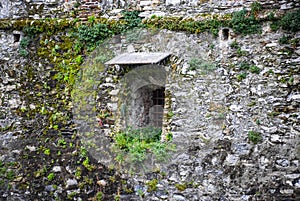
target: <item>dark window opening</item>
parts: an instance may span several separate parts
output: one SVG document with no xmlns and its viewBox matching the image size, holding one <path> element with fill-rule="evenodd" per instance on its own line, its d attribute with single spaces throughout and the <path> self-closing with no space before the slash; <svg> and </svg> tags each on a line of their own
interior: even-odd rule
<svg viewBox="0 0 300 201">
<path fill-rule="evenodd" d="M 165 98 L 164 88 L 159 88 L 161 89 L 157 89 L 152 92 L 152 98 L 153 106 L 151 109 L 151 111 L 152 121 L 151 121 L 153 126 L 158 127 L 162 127 L 163 115 L 163 110 L 164 106 Z"/>
<path fill-rule="evenodd" d="M 229 29 L 223 29 L 222 32 L 222 36 L 223 40 L 228 40 L 229 36 Z"/>
<path fill-rule="evenodd" d="M 166 89 L 162 88 L 161 89 L 157 89 L 153 91 L 152 97 L 153 105 L 162 105 L 163 107 L 164 103 L 165 96 L 164 91 Z"/>
<path fill-rule="evenodd" d="M 21 41 L 20 40 L 21 35 L 19 34 L 13 34 L 14 39 L 14 43 L 17 42 Z"/>
</svg>

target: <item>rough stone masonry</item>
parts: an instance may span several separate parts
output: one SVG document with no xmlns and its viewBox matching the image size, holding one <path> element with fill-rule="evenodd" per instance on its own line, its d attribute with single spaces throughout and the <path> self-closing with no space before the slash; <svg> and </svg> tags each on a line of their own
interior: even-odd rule
<svg viewBox="0 0 300 201">
<path fill-rule="evenodd" d="M 92 197 L 101 200 L 100 195 L 96 198 L 96 192 L 104 192 L 103 200 L 188 200 L 267 200 L 300 200 L 299 148 L 300 120 L 300 33 L 281 30 L 271 31 L 270 22 L 263 22 L 262 34 L 240 35 L 235 33 L 228 26 L 221 29 L 216 37 L 209 33 L 203 32 L 195 34 L 165 30 L 152 30 L 142 29 L 136 30 L 133 41 L 129 34 L 108 40 L 109 50 L 115 55 L 130 52 L 172 52 L 166 67 L 168 74 L 164 90 L 168 92 L 168 111 L 172 111 L 172 117 L 163 120 L 164 128 L 173 133 L 173 140 L 178 149 L 172 161 L 160 169 L 160 174 L 150 174 L 138 176 L 119 175 L 112 172 L 109 167 L 101 166 L 96 160 L 86 161 L 85 152 L 71 136 L 76 128 L 71 126 L 71 121 L 64 123 L 69 126 L 61 131 L 63 137 L 58 137 L 56 127 L 52 128 L 43 142 L 31 140 L 40 138 L 46 133 L 43 122 L 48 120 L 46 108 L 51 112 L 57 102 L 70 99 L 68 93 L 61 98 L 50 80 L 53 73 L 52 64 L 45 65 L 38 59 L 30 61 L 19 55 L 19 49 L 24 33 L 20 31 L 8 29 L 0 29 L 0 154 L 0 198 L 4 200 L 86 200 Z M 238 11 L 244 7 L 249 10 L 254 1 L 250 0 L 197 0 L 183 1 L 179 0 L 153 1 L 76 0 L 0 0 L 0 22 L 7 20 L 58 18 L 63 19 L 79 18 L 84 21 L 90 16 L 100 16 L 111 19 L 120 19 L 122 10 L 138 10 L 142 19 L 149 19 L 154 15 L 158 17 L 176 17 L 200 19 L 207 14 L 223 15 Z M 118 91 L 117 78 L 121 78 L 117 66 L 102 72 L 101 84 L 94 89 L 98 92 L 105 91 L 99 99 L 99 105 L 105 107 L 117 102 L 112 92 Z M 299 9 L 300 2 L 296 0 L 266 1 L 259 2 L 266 11 L 280 14 Z M 120 176 L 131 185 L 132 190 L 120 190 L 122 183 Z M 68 111 L 61 110 L 51 120 L 64 117 Z M 290 41 L 297 42 L 282 44 L 279 40 L 288 35 Z M 152 191 L 148 183 L 157 179 L 156 189 Z M 193 68 L 193 61 L 197 63 L 201 68 Z M 109 130 L 116 126 L 111 122 Z M 34 68 L 29 67 L 28 62 L 33 64 Z M 54 146 L 50 152 L 47 146 Z M 97 168 L 93 168 L 92 164 L 97 164 Z M 22 115 L 26 110 L 28 115 Z M 99 52 L 105 55 L 105 51 Z"/>
</svg>

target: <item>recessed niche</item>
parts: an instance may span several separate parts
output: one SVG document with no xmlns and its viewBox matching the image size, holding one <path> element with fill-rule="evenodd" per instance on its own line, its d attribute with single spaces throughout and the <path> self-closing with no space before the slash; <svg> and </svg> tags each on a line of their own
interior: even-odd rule
<svg viewBox="0 0 300 201">
<path fill-rule="evenodd" d="M 14 42 L 15 43 L 20 41 L 21 35 L 19 34 L 13 34 Z"/>
<path fill-rule="evenodd" d="M 222 32 L 222 40 L 228 40 L 229 36 L 229 29 L 225 28 L 227 29 L 223 29 Z"/>
<path fill-rule="evenodd" d="M 151 126 L 158 127 L 158 128 L 162 126 L 163 117 L 164 99 L 164 87 L 154 86 L 155 85 L 150 85 L 141 88 L 138 90 L 136 92 L 133 96 L 135 97 L 132 101 L 131 106 L 132 106 L 129 110 L 130 115 L 129 120 L 130 118 L 130 125 L 132 125 L 135 127 L 144 127 Z"/>
</svg>

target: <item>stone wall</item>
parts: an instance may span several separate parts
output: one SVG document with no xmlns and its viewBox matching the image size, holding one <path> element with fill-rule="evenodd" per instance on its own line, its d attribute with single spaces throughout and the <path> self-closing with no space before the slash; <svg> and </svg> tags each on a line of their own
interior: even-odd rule
<svg viewBox="0 0 300 201">
<path fill-rule="evenodd" d="M 299 200 L 300 179 L 299 168 L 299 146 L 300 62 L 299 34 L 280 30 L 271 32 L 269 23 L 264 23 L 262 34 L 258 34 L 243 36 L 237 35 L 230 30 L 220 30 L 219 36 L 215 37 L 208 33 L 191 34 L 161 30 L 136 30 L 120 36 L 116 36 L 104 44 L 105 48 L 95 52 L 86 59 L 87 63 L 102 55 L 118 55 L 125 52 L 173 52 L 166 69 L 168 73 L 166 88 L 169 107 L 166 112 L 172 110 L 172 117 L 164 120 L 165 129 L 173 133 L 173 141 L 177 146 L 177 151 L 170 162 L 161 166 L 158 174 L 147 174 L 133 178 L 124 176 L 134 188 L 131 193 L 121 193 L 123 200 L 137 199 L 148 200 Z M 55 194 L 65 198 L 75 192 L 78 199 L 86 199 L 98 189 L 109 195 L 106 199 L 112 200 L 117 191 L 115 177 L 102 166 L 102 146 L 95 150 L 99 161 L 92 161 L 96 168 L 93 172 L 84 170 L 81 176 L 74 176 L 83 160 L 79 139 L 70 138 L 76 128 L 69 128 L 58 133 L 54 127 L 45 132 L 51 111 L 54 112 L 58 103 L 71 99 L 65 86 L 56 86 L 56 82 L 52 80 L 53 64 L 34 55 L 26 58 L 19 56 L 19 47 L 23 36 L 22 32 L 11 30 L 1 30 L 0 45 L 0 127 L 0 160 L 8 162 L 20 161 L 19 165 L 12 165 L 0 178 L 6 184 L 0 186 L 9 186 L 7 180 L 9 170 L 16 170 L 16 177 L 10 182 L 11 188 L 0 188 L 0 198 L 8 200 L 51 200 Z M 146 17 L 154 14 L 164 16 L 194 16 L 205 12 L 224 13 L 239 10 L 244 6 L 249 7 L 253 1 L 141 1 L 128 4 L 124 1 L 80 1 L 80 5 L 73 1 L 34 1 L 0 0 L 0 19 L 7 19 L 60 17 L 72 15 L 85 17 L 93 13 L 103 13 L 104 17 L 119 18 L 120 8 L 128 7 L 144 11 L 140 14 Z M 117 106 L 117 78 L 124 75 L 118 66 L 112 66 L 103 71 L 95 71 L 102 85 L 91 85 L 91 98 L 98 89 L 98 106 L 103 110 Z M 299 7 L 299 1 L 260 1 L 264 7 L 282 12 Z M 103 133 L 97 128 L 100 134 L 108 134 L 115 124 L 115 119 L 109 117 L 103 124 Z M 157 189 L 148 193 L 146 184 L 154 178 L 158 180 Z M 55 172 L 58 186 L 47 180 L 48 172 Z M 297 42 L 288 44 L 278 43 L 284 35 Z M 52 146 L 51 155 L 43 154 L 48 146 Z M 56 116 L 63 115 L 68 111 L 58 110 Z M 66 141 L 67 148 L 58 142 L 62 139 Z M 42 172 L 43 164 L 47 164 L 46 173 Z M 34 52 L 36 47 L 32 44 L 29 49 Z M 78 188 L 90 182 L 89 187 Z M 59 41 L 59 37 L 52 36 L 54 41 Z M 89 123 L 95 124 L 95 119 L 91 118 Z M 73 6 L 82 10 L 77 13 Z M 224 32 L 228 32 L 228 37 L 224 37 Z M 4 165 L 0 164 L 2 174 Z M 105 68 L 99 64 L 96 68 Z M 144 197 L 137 196 L 142 192 Z M 44 112 L 45 107 L 49 113 Z"/>
<path fill-rule="evenodd" d="M 137 10 L 142 11 L 141 16 L 146 17 L 153 15 L 162 16 L 194 16 L 204 13 L 217 13 L 221 14 L 230 13 L 240 10 L 243 8 L 250 8 L 254 0 L 191 0 L 187 1 L 177 0 L 168 0 L 164 1 L 156 0 L 127 1 L 117 0 L 118 1 L 110 0 L 76 0 L 28 0 L 24 1 L 20 0 L 0 0 L 0 19 L 7 18 L 19 19 L 22 18 L 44 18 L 75 17 L 84 18 L 91 15 L 102 16 L 116 16 L 122 9 L 131 10 Z M 288 10 L 300 7 L 300 3 L 296 0 L 286 1 L 276 1 L 261 0 L 257 1 L 262 5 L 264 9 L 277 10 L 275 9 Z"/>
<path fill-rule="evenodd" d="M 158 191 L 151 193 L 144 192 L 146 200 L 276 200 L 299 199 L 299 182 L 300 176 L 298 171 L 299 163 L 299 124 L 299 69 L 300 65 L 299 56 L 299 44 L 290 55 L 285 52 L 286 45 L 280 45 L 278 41 L 285 34 L 281 32 L 272 32 L 267 23 L 262 34 L 246 36 L 233 35 L 229 29 L 229 38 L 223 39 L 221 30 L 218 39 L 209 34 L 190 35 L 163 30 L 154 33 L 143 30 L 137 31 L 133 41 L 130 34 L 120 37 L 124 38 L 118 44 L 109 43 L 112 51 L 116 55 L 133 50 L 139 52 L 172 52 L 175 57 L 171 58 L 171 65 L 167 67 L 168 75 L 166 89 L 171 99 L 171 110 L 174 115 L 163 124 L 173 133 L 173 141 L 177 146 L 177 151 L 171 162 L 162 166 L 160 171 L 168 176 L 159 180 Z M 148 181 L 145 177 L 141 177 L 135 185 L 144 190 Z M 201 62 L 196 69 L 191 70 L 191 61 L 196 58 Z M 236 48 L 230 44 L 238 43 L 245 54 L 239 55 Z M 112 84 L 112 91 L 119 90 L 117 83 L 110 82 L 102 85 Z M 299 39 L 299 34 L 294 34 L 293 39 Z M 257 141 L 250 135 L 257 135 Z M 240 77 L 244 72 L 246 77 Z M 180 190 L 179 185 L 185 186 Z"/>
</svg>

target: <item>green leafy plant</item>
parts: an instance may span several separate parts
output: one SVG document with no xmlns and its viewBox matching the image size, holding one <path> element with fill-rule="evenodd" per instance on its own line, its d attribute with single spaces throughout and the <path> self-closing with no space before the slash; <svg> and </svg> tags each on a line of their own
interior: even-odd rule
<svg viewBox="0 0 300 201">
<path fill-rule="evenodd" d="M 27 36 L 31 38 L 33 38 L 36 34 L 41 33 L 45 31 L 45 27 L 43 26 L 32 26 L 28 25 L 23 27 L 23 31 L 25 34 Z"/>
<path fill-rule="evenodd" d="M 171 111 L 170 110 L 167 114 L 168 119 L 169 118 L 172 118 L 174 115 L 175 114 Z"/>
<path fill-rule="evenodd" d="M 95 166 L 90 164 L 89 158 L 87 157 L 86 157 L 82 164 L 83 164 L 84 167 L 89 171 L 91 171 L 95 169 Z"/>
<path fill-rule="evenodd" d="M 78 180 L 79 179 L 81 178 L 82 170 L 80 167 L 77 167 L 75 172 L 75 176 Z"/>
<path fill-rule="evenodd" d="M 238 74 L 236 77 L 238 81 L 241 81 L 247 77 L 247 75 L 244 71 L 243 73 Z"/>
<path fill-rule="evenodd" d="M 276 18 L 274 17 L 274 13 L 270 13 L 268 19 L 272 21 L 272 22 L 270 25 L 271 30 L 276 31 L 281 28 L 284 30 L 290 31 L 292 32 L 296 32 L 300 30 L 299 26 L 300 22 L 300 9 L 297 9 L 297 10 L 289 12 L 286 14 L 280 19 L 281 18 Z"/>
<path fill-rule="evenodd" d="M 31 40 L 30 37 L 23 37 L 20 42 L 19 53 L 21 56 L 26 57 L 28 54 L 27 48 L 30 43 Z"/>
<path fill-rule="evenodd" d="M 236 49 L 240 47 L 236 40 L 234 40 L 230 45 L 230 47 Z"/>
<path fill-rule="evenodd" d="M 48 149 L 44 149 L 44 154 L 46 155 L 50 155 L 51 152 L 49 148 Z"/>
<path fill-rule="evenodd" d="M 61 147 L 66 148 L 66 145 L 67 143 L 64 138 L 59 138 L 61 139 L 58 139 L 57 145 L 59 146 L 63 146 Z"/>
<path fill-rule="evenodd" d="M 157 181 L 157 179 L 153 179 L 151 180 L 146 183 L 147 185 L 147 192 L 152 192 L 157 190 L 158 179 Z"/>
<path fill-rule="evenodd" d="M 94 24 L 94 23 L 96 19 L 97 18 L 93 15 L 94 16 L 90 16 L 88 17 L 88 21 L 90 24 Z"/>
<path fill-rule="evenodd" d="M 28 52 L 26 49 L 19 49 L 19 52 L 20 56 L 24 57 L 28 56 L 29 53 Z"/>
<path fill-rule="evenodd" d="M 243 56 L 247 55 L 247 51 L 241 49 L 240 45 L 238 44 L 236 40 L 234 41 L 230 44 L 230 46 L 232 49 L 236 49 L 237 56 Z"/>
<path fill-rule="evenodd" d="M 102 201 L 103 199 L 103 193 L 100 191 L 96 193 L 98 194 L 95 195 L 95 201 Z"/>
<path fill-rule="evenodd" d="M 244 9 L 238 12 L 234 13 L 230 22 L 230 25 L 236 33 L 245 35 L 250 34 L 262 33 L 261 32 L 261 25 L 259 21 L 260 20 L 257 20 L 254 14 L 255 13 L 250 13 Z"/>
<path fill-rule="evenodd" d="M 255 144 L 256 144 L 260 141 L 262 140 L 261 134 L 255 131 L 249 131 L 248 134 L 248 139 Z"/>
<path fill-rule="evenodd" d="M 280 29 L 280 21 L 276 20 L 272 21 L 272 23 L 270 25 L 270 27 L 272 31 L 278 31 L 276 30 Z"/>
<path fill-rule="evenodd" d="M 81 146 L 80 149 L 80 156 L 83 157 L 87 157 L 88 156 L 88 152 L 86 148 L 83 146 Z"/>
<path fill-rule="evenodd" d="M 166 160 L 169 156 L 169 152 L 175 150 L 175 146 L 167 142 L 161 142 L 161 129 L 153 127 L 149 127 L 137 129 L 133 129 L 132 127 L 128 127 L 128 128 L 113 135 L 114 142 L 113 147 L 117 154 L 116 159 L 119 163 L 128 162 L 134 164 L 140 163 L 146 159 L 146 153 L 153 153 L 156 159 L 161 161 Z"/>
<path fill-rule="evenodd" d="M 279 39 L 279 43 L 282 44 L 289 44 L 290 38 L 289 36 L 283 36 Z"/>
<path fill-rule="evenodd" d="M 261 70 L 260 68 L 255 65 L 251 65 L 249 69 L 250 72 L 253 73 L 259 74 Z"/>
<path fill-rule="evenodd" d="M 177 183 L 176 185 L 175 183 L 175 187 L 178 189 L 176 190 L 183 191 L 187 188 L 187 184 L 185 183 L 181 184 Z"/>
<path fill-rule="evenodd" d="M 252 3 L 251 6 L 251 11 L 253 14 L 257 14 L 257 12 L 262 10 L 262 5 L 257 1 L 256 1 Z"/>
<path fill-rule="evenodd" d="M 143 198 L 145 194 L 143 190 L 142 189 L 138 189 L 137 192 L 138 195 Z"/>
<path fill-rule="evenodd" d="M 196 70 L 201 64 L 202 60 L 198 58 L 191 58 L 188 63 L 189 63 L 190 67 L 189 66 L 189 70 Z"/>
<path fill-rule="evenodd" d="M 13 170 L 8 170 L 6 173 L 6 178 L 11 181 L 12 180 L 15 178 L 15 174 Z"/>
<path fill-rule="evenodd" d="M 169 131 L 166 135 L 166 139 L 167 141 L 171 141 L 173 138 L 173 134 L 170 132 Z"/>
<path fill-rule="evenodd" d="M 25 49 L 25 47 L 26 49 L 29 44 L 31 39 L 28 37 L 23 37 L 20 42 L 20 47 Z"/>
<path fill-rule="evenodd" d="M 280 24 L 282 28 L 282 29 L 294 32 L 300 31 L 300 25 L 299 27 L 300 21 L 300 9 L 295 10 L 297 11 L 293 11 L 288 13 L 280 20 Z"/>
<path fill-rule="evenodd" d="M 242 70 L 248 70 L 250 68 L 250 64 L 246 62 L 241 62 L 240 66 L 238 67 Z"/>
<path fill-rule="evenodd" d="M 256 74 L 260 73 L 261 69 L 259 68 L 255 65 L 251 65 L 250 63 L 246 62 L 241 62 L 240 66 L 239 64 L 239 69 L 246 71 L 250 71 L 252 73 L 256 73 Z M 246 72 L 243 72 L 240 78 L 244 79 L 246 75 Z"/>
<path fill-rule="evenodd" d="M 67 197 L 69 200 L 75 199 L 74 198 L 77 194 L 77 192 L 73 191 L 75 192 L 70 192 Z"/>
<path fill-rule="evenodd" d="M 126 30 L 132 29 L 136 27 L 141 27 L 143 26 L 142 21 L 142 20 L 139 16 L 138 17 L 139 13 L 138 11 L 124 11 L 122 12 L 125 22 L 126 22 L 126 26 L 123 28 Z"/>
<path fill-rule="evenodd" d="M 55 174 L 54 173 L 50 173 L 47 177 L 48 180 L 50 181 L 54 180 L 55 176 Z"/>
<path fill-rule="evenodd" d="M 80 55 L 79 55 L 74 59 L 77 64 L 79 65 L 83 63 L 83 57 Z"/>
<path fill-rule="evenodd" d="M 189 66 L 190 64 L 189 70 L 195 70 L 199 69 L 203 72 L 205 73 L 211 71 L 215 70 L 216 69 L 216 65 L 213 63 L 205 61 L 199 58 L 194 57 L 190 59 L 188 63 L 189 63 Z"/>
<path fill-rule="evenodd" d="M 267 19 L 271 21 L 275 20 L 275 16 L 274 12 L 270 12 L 268 15 Z"/>
<path fill-rule="evenodd" d="M 114 198 L 115 201 L 120 201 L 121 200 L 121 196 L 119 195 L 115 195 Z"/>
<path fill-rule="evenodd" d="M 236 51 L 237 55 L 238 56 L 240 57 L 241 56 L 246 56 L 248 52 L 244 50 L 240 49 L 242 48 L 241 47 L 237 48 L 237 53 Z"/>
<path fill-rule="evenodd" d="M 83 25 L 79 27 L 78 26 L 77 34 L 79 41 L 86 45 L 88 50 L 91 51 L 105 39 L 111 36 L 113 33 L 109 28 L 107 24 L 103 24 L 99 23 L 91 26 Z"/>
</svg>

